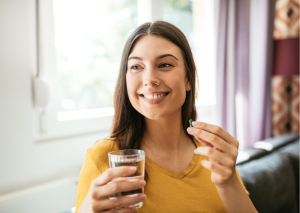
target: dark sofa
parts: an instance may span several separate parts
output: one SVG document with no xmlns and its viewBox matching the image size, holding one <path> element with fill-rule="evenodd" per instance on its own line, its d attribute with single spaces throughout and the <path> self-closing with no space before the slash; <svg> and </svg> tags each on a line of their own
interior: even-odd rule
<svg viewBox="0 0 300 213">
<path fill-rule="evenodd" d="M 237 163 L 237 169 L 246 187 L 250 194 L 251 199 L 258 212 L 263 213 L 299 213 L 299 135 L 290 134 L 261 141 L 254 144 L 254 149 L 244 150 L 244 153 L 248 154 L 248 159 L 245 159 Z"/>
</svg>

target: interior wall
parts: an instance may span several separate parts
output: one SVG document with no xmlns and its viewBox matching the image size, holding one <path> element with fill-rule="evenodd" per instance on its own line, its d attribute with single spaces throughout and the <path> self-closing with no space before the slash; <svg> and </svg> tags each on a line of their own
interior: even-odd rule
<svg viewBox="0 0 300 213">
<path fill-rule="evenodd" d="M 0 102 L 0 195 L 49 181 L 69 176 L 78 176 L 87 148 L 92 145 L 95 141 L 108 135 L 106 133 L 89 135 L 73 138 L 68 138 L 57 141 L 52 141 L 38 144 L 33 141 L 33 108 L 31 98 L 31 78 L 35 70 L 36 61 L 35 56 L 35 0 L 0 0 Z"/>
</svg>

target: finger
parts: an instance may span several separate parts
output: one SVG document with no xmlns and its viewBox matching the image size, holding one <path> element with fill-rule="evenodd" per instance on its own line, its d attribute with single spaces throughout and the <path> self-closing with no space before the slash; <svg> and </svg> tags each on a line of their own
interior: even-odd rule
<svg viewBox="0 0 300 213">
<path fill-rule="evenodd" d="M 220 162 L 220 163 L 229 167 L 231 167 L 235 166 L 235 161 L 232 157 L 225 153 L 223 153 L 219 151 L 214 149 L 215 148 L 205 147 L 199 147 L 193 151 L 195 152 L 193 153 L 197 154 L 204 155 L 215 160 L 216 161 Z"/>
<path fill-rule="evenodd" d="M 99 201 L 99 200 L 94 203 L 93 204 L 93 210 L 96 211 L 100 211 L 117 208 L 123 207 L 141 202 L 145 200 L 146 196 L 145 194 L 136 194 L 134 195 L 128 195 L 115 198 L 116 197 L 112 198 Z"/>
<path fill-rule="evenodd" d="M 201 162 L 202 166 L 208 169 L 212 172 L 217 174 L 225 179 L 229 177 L 231 174 L 232 173 L 230 169 L 224 166 L 220 165 L 219 165 L 216 163 L 205 160 L 202 160 Z"/>
<path fill-rule="evenodd" d="M 127 177 L 121 177 L 115 178 L 110 182 L 114 182 L 123 181 L 135 179 L 144 180 L 144 176 L 142 174 L 141 176 L 137 176 Z"/>
<path fill-rule="evenodd" d="M 212 133 L 219 136 L 220 137 L 224 140 L 231 144 L 238 146 L 239 142 L 232 136 L 226 131 L 220 127 L 215 125 L 210 124 L 202 122 L 198 122 L 196 121 L 192 123 L 195 128 L 203 129 L 204 130 Z"/>
<path fill-rule="evenodd" d="M 101 213 L 131 213 L 136 211 L 136 207 L 127 207 L 127 208 L 112 210 L 105 211 L 101 211 Z"/>
<path fill-rule="evenodd" d="M 194 136 L 203 146 L 210 147 L 222 152 L 223 152 L 223 151 L 216 147 L 215 147 L 211 144 L 195 136 Z"/>
<path fill-rule="evenodd" d="M 145 181 L 143 180 L 135 179 L 131 179 L 127 181 L 120 181 L 112 182 L 106 185 L 99 187 L 96 188 L 93 193 L 92 196 L 93 199 L 98 199 L 105 198 L 112 195 L 121 192 L 125 192 L 140 189 L 145 186 Z"/>
<path fill-rule="evenodd" d="M 230 144 L 229 144 L 221 138 L 220 137 L 216 135 L 201 129 L 196 128 L 192 127 L 189 127 L 188 129 L 188 133 L 196 137 L 200 138 L 200 139 L 210 143 L 214 146 L 218 148 L 224 152 L 228 152 L 230 149 Z"/>
<path fill-rule="evenodd" d="M 220 162 L 215 160 L 211 158 L 209 158 L 210 161 L 215 163 L 223 165 L 220 163 Z"/>
<path fill-rule="evenodd" d="M 124 167 L 119 167 L 107 169 L 106 171 L 93 181 L 93 183 L 97 186 L 105 185 L 106 184 L 115 178 L 121 177 L 125 177 L 134 174 L 137 169 L 136 167 L 130 166 L 132 167 L 126 166 L 122 166 Z"/>
<path fill-rule="evenodd" d="M 213 145 L 203 140 L 196 136 L 193 136 L 204 146 L 213 147 Z"/>
<path fill-rule="evenodd" d="M 218 161 L 213 159 L 214 158 L 210 158 L 208 159 L 212 162 L 218 163 L 216 164 L 221 164 L 222 166 L 222 163 Z M 212 147 L 216 150 L 222 151 L 220 150 L 216 147 Z"/>
<path fill-rule="evenodd" d="M 203 143 L 201 144 L 205 147 L 209 147 L 213 148 L 222 152 L 222 150 L 221 150 L 216 147 L 215 147 L 211 144 L 205 141 L 204 141 L 201 139 L 197 137 L 194 137 L 201 143 Z M 221 164 L 221 163 L 211 158 L 209 158 L 210 161 L 215 162 L 219 164 Z"/>
</svg>

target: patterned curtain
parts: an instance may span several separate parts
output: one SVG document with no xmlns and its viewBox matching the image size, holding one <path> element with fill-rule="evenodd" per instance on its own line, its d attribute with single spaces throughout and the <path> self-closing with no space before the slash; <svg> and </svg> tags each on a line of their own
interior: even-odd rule
<svg viewBox="0 0 300 213">
<path fill-rule="evenodd" d="M 299 134 L 299 116 L 300 118 L 299 109 L 299 36 L 300 32 L 299 17 L 299 0 L 277 0 L 276 3 L 275 19 L 274 24 L 274 68 L 272 80 L 272 127 L 272 135 L 277 136 L 288 133 L 294 133 Z"/>
</svg>

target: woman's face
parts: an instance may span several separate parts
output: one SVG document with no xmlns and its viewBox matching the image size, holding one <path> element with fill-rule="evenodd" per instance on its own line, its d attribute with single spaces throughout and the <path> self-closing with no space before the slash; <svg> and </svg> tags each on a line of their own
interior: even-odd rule
<svg viewBox="0 0 300 213">
<path fill-rule="evenodd" d="M 149 119 L 159 119 L 177 112 L 181 113 L 181 108 L 186 98 L 186 91 L 190 91 L 190 85 L 187 80 L 183 57 L 179 48 L 174 44 L 163 37 L 150 35 L 141 37 L 134 46 L 132 51 L 128 59 L 126 79 L 128 95 L 131 103 L 136 110 Z"/>
</svg>

